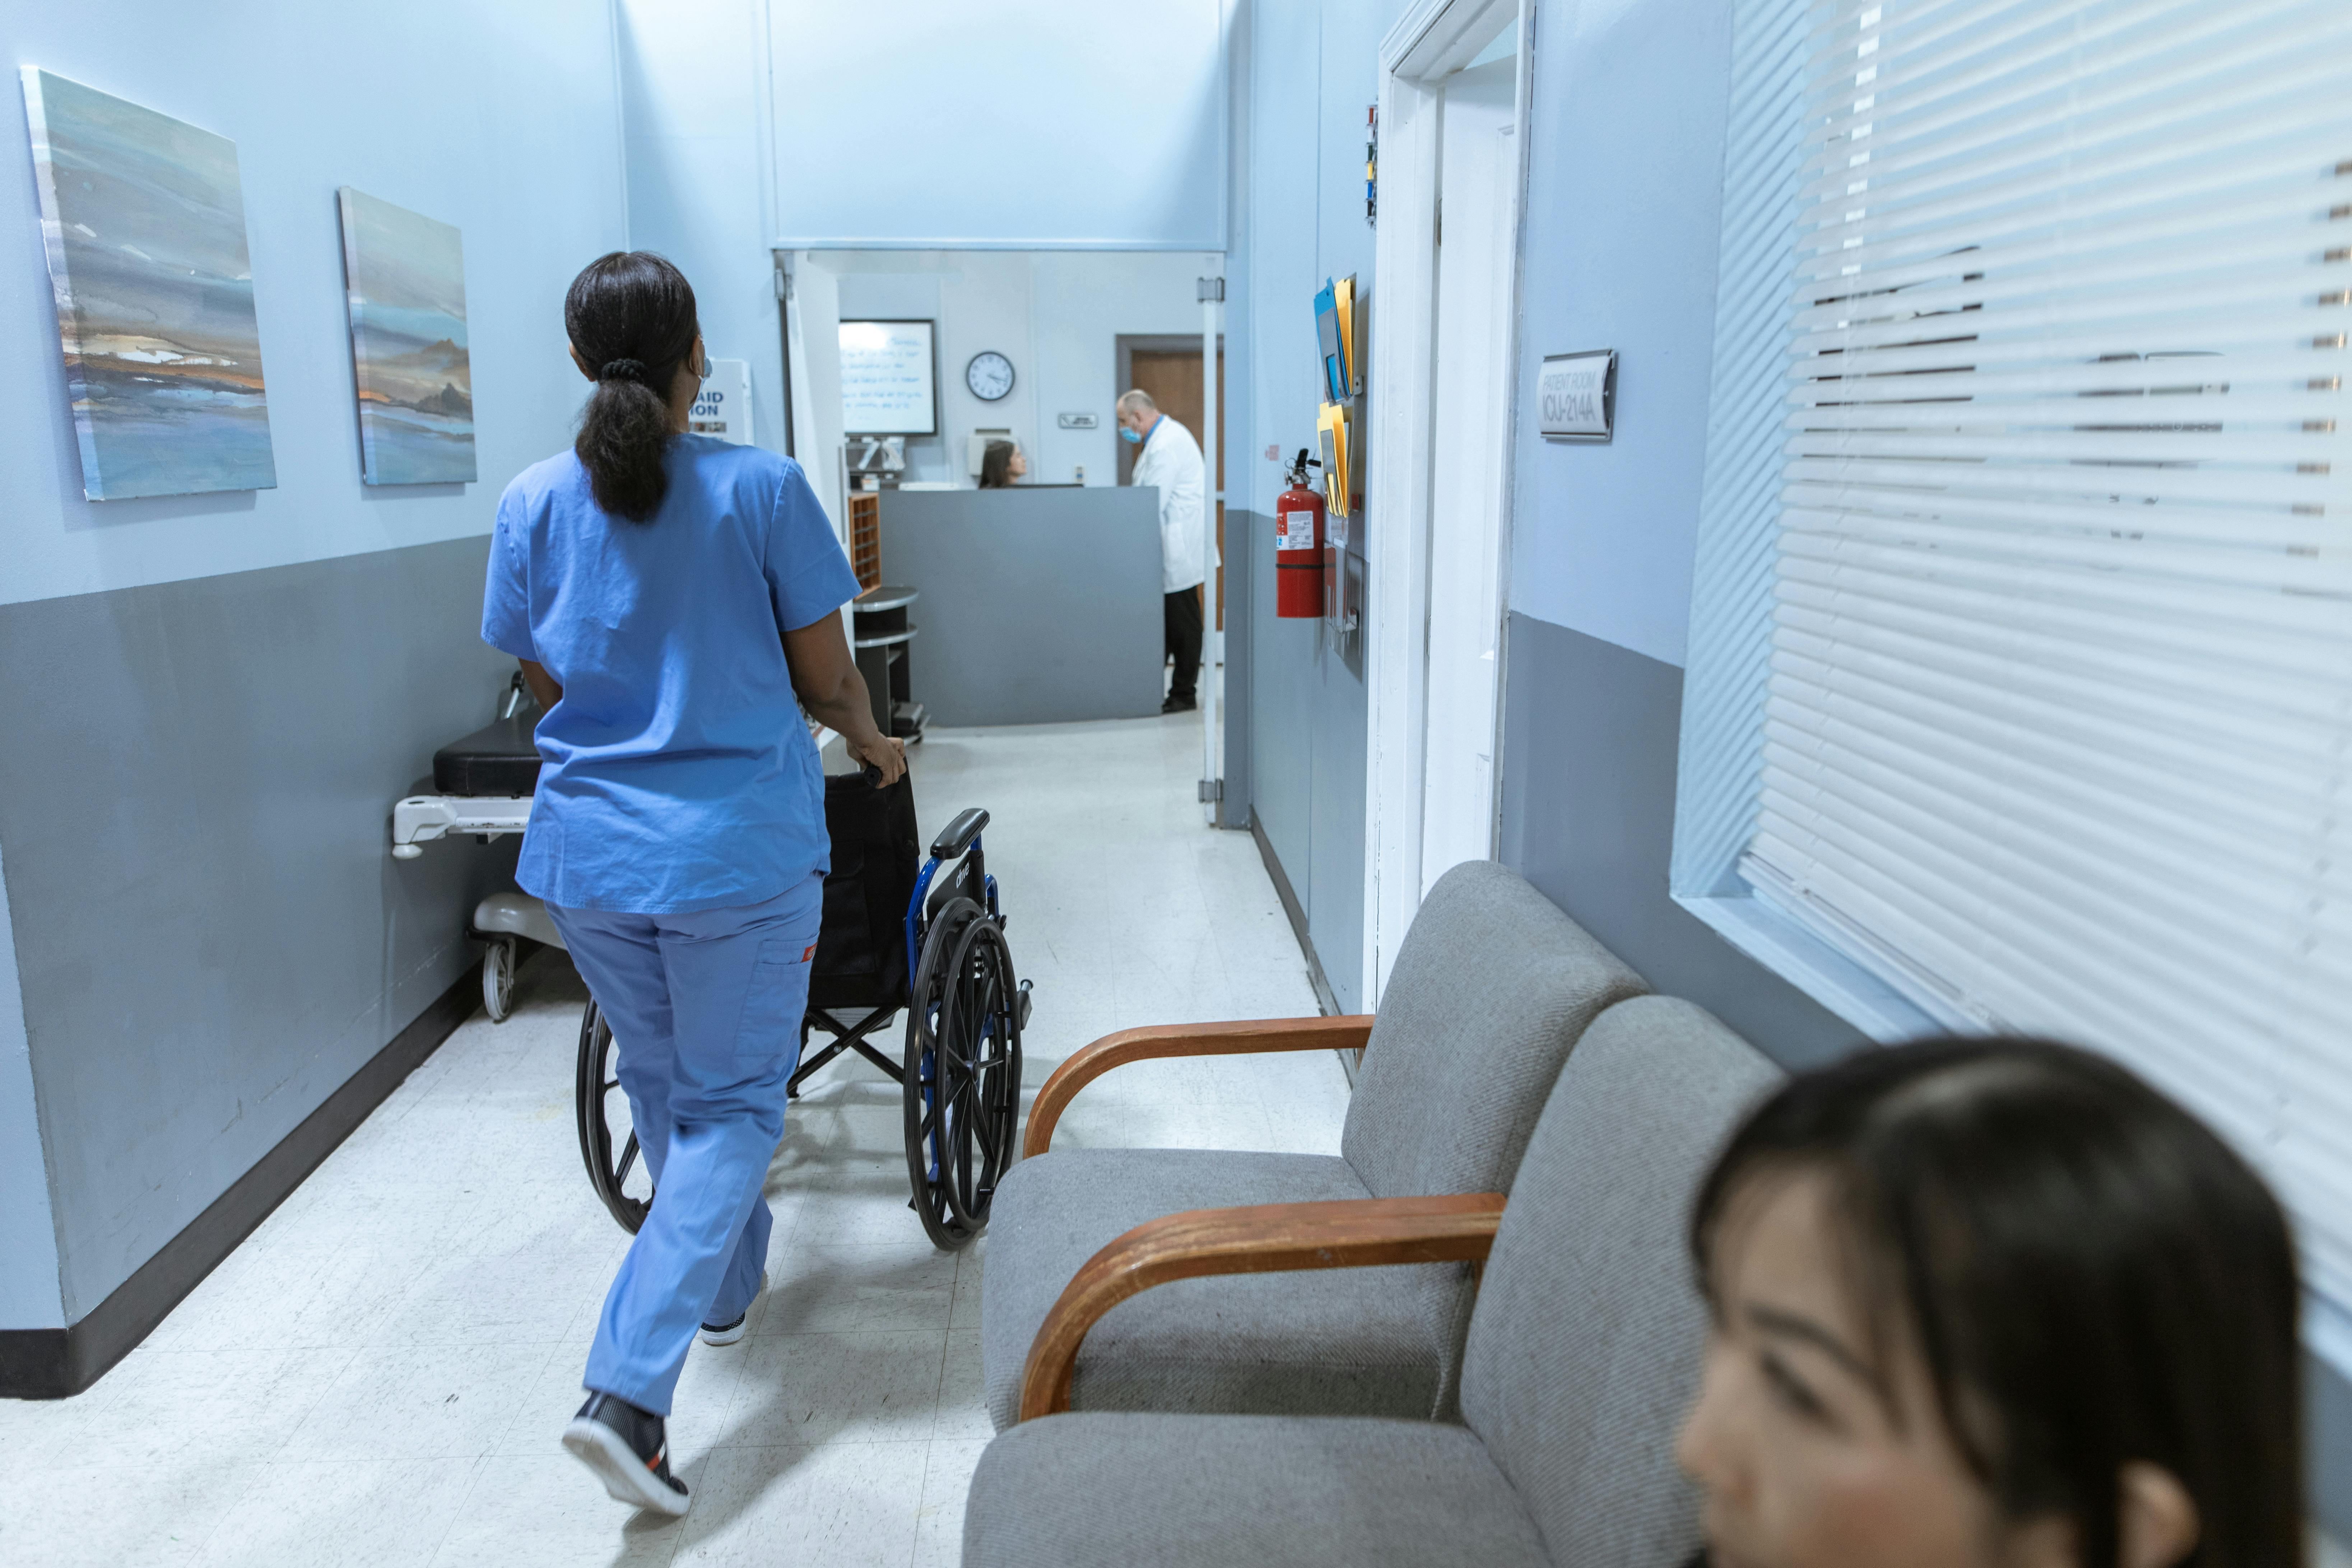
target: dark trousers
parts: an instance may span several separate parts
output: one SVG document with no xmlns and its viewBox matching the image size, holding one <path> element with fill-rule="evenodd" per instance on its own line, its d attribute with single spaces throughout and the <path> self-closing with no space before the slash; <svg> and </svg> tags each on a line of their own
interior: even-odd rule
<svg viewBox="0 0 2352 1568">
<path fill-rule="evenodd" d="M 1202 660 L 1203 616 L 1201 588 L 1189 587 L 1164 595 L 1164 647 L 1174 667 L 1170 695 L 1195 700 L 1197 678 Z"/>
</svg>

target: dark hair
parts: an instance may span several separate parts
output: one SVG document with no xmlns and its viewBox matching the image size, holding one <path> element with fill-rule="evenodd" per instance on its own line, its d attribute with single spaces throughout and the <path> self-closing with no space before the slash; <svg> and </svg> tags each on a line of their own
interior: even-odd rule
<svg viewBox="0 0 2352 1568">
<path fill-rule="evenodd" d="M 668 393 L 699 331 L 694 290 L 676 267 L 655 253 L 638 251 L 606 254 L 582 270 L 567 291 L 564 323 L 572 345 L 597 379 L 583 417 L 573 450 L 588 474 L 595 500 L 606 512 L 638 521 L 648 521 L 658 508 L 668 485 L 663 460 L 672 433 Z"/>
<path fill-rule="evenodd" d="M 1014 443 L 1008 440 L 992 439 L 985 445 L 979 480 L 979 488 L 1005 488 L 1012 482 L 1009 471 L 1012 458 L 1016 448 Z"/>
<path fill-rule="evenodd" d="M 2204 1125 L 2131 1073 L 2107 1059 L 2046 1040 L 1939 1039 L 1861 1054 L 1790 1082 L 1748 1118 L 1706 1179 L 1689 1237 L 1704 1286 L 1712 1244 L 1734 1194 L 1757 1176 L 1819 1172 L 1829 1178 L 1874 1333 L 1908 1323 L 1933 1380 L 1942 1420 L 1964 1458 L 2012 1520 L 2060 1514 L 2072 1521 L 2085 1568 L 2119 1561 L 2119 1476 L 2127 1462 L 2152 1461 L 2179 1479 L 2197 1508 L 2201 1537 L 2186 1562 L 2200 1568 L 2292 1568 L 2305 1554 L 2296 1262 L 2286 1220 L 2264 1184 Z"/>
</svg>

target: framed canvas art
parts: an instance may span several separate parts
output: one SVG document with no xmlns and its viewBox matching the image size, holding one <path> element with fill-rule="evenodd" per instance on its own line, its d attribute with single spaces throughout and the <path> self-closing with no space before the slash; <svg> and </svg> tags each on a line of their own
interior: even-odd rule
<svg viewBox="0 0 2352 1568">
<path fill-rule="evenodd" d="M 347 186 L 338 189 L 364 483 L 374 485 L 470 482 L 477 479 L 460 230 Z"/>
<path fill-rule="evenodd" d="M 35 68 L 21 68 L 45 244 L 88 500 L 274 488 L 276 481 L 236 145 L 226 138 Z"/>
</svg>

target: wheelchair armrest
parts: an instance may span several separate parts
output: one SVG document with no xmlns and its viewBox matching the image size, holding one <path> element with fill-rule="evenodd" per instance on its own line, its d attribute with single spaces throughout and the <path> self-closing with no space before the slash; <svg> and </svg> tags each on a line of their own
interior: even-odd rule
<svg viewBox="0 0 2352 1568">
<path fill-rule="evenodd" d="M 1349 1200 L 1195 1210 L 1171 1215 L 1136 1227 L 1102 1248 L 1074 1275 L 1039 1329 L 1025 1364 L 1017 1419 L 1024 1421 L 1068 1410 L 1076 1360 L 1089 1328 L 1118 1303 L 1163 1282 L 1202 1276 L 1437 1262 L 1484 1262 L 1507 1204 L 1504 1194 L 1488 1193 L 1430 1197 Z"/>
<path fill-rule="evenodd" d="M 1045 1153 L 1061 1114 L 1080 1088 L 1115 1067 L 1146 1058 L 1313 1049 L 1360 1049 L 1366 1044 L 1373 1019 L 1368 1015 L 1152 1026 L 1120 1031 L 1094 1041 L 1066 1058 L 1049 1077 L 1033 1102 L 1024 1142 L 1024 1158 Z"/>
<path fill-rule="evenodd" d="M 933 858 L 945 859 L 961 856 L 987 825 L 991 817 L 986 810 L 975 807 L 967 809 L 954 817 L 930 847 L 929 854 Z"/>
</svg>

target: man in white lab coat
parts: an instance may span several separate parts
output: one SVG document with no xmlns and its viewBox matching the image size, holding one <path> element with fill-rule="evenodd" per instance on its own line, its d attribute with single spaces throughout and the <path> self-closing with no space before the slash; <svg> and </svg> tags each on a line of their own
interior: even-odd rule
<svg viewBox="0 0 2352 1568">
<path fill-rule="evenodd" d="M 1205 476 L 1202 454 L 1192 432 L 1160 412 L 1151 397 L 1141 390 L 1129 390 L 1118 399 L 1117 415 L 1121 438 L 1141 447 L 1133 466 L 1132 484 L 1159 488 L 1159 516 L 1163 558 L 1163 626 L 1166 652 L 1174 666 L 1170 689 L 1162 706 L 1163 714 L 1191 710 L 1197 706 L 1197 676 L 1202 664 L 1205 538 Z"/>
</svg>

